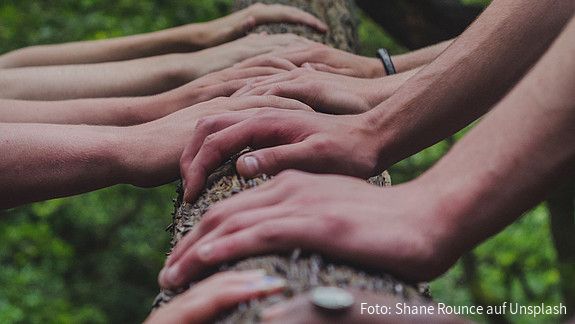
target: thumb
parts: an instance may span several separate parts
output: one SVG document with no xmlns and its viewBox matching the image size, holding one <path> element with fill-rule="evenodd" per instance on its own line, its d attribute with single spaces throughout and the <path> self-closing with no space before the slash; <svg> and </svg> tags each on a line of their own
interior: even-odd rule
<svg viewBox="0 0 575 324">
<path fill-rule="evenodd" d="M 252 178 L 263 174 L 274 175 L 284 170 L 290 169 L 305 170 L 315 169 L 314 154 L 310 154 L 308 143 L 302 142 L 300 143 L 283 145 L 279 146 L 261 149 L 256 151 L 247 153 L 238 159 L 236 165 L 239 174 L 247 178 Z"/>
</svg>

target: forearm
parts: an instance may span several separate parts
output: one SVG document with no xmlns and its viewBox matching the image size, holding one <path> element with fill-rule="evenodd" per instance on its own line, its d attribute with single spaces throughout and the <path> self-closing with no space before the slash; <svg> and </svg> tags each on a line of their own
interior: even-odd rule
<svg viewBox="0 0 575 324">
<path fill-rule="evenodd" d="M 516 83 L 548 47 L 571 16 L 575 4 L 571 1 L 539 1 L 528 6 L 523 1 L 517 0 L 503 1 L 495 0 L 476 22 L 433 62 L 403 85 L 391 98 L 365 115 L 369 123 L 375 126 L 380 136 L 381 156 L 385 157 L 381 163 L 383 167 L 388 166 L 441 140 L 461 129 L 483 114 L 507 92 L 512 85 Z M 533 39 L 538 42 L 528 42 Z"/>
<path fill-rule="evenodd" d="M 391 58 L 398 73 L 410 70 L 426 65 L 430 63 L 434 60 L 453 43 L 453 39 L 446 41 L 404 54 L 396 55 Z"/>
<path fill-rule="evenodd" d="M 186 52 L 204 48 L 204 44 L 209 41 L 205 24 L 192 24 L 150 33 L 103 40 L 71 42 L 71 43 L 48 45 L 33 46 L 10 52 L 0 56 L 0 68 L 10 68 L 36 66 L 59 65 L 97 63 L 126 60 L 179 52 Z"/>
<path fill-rule="evenodd" d="M 41 123 L 45 124 L 96 125 L 124 126 L 140 124 L 162 117 L 177 109 L 185 107 L 183 103 L 174 98 L 161 94 L 154 96 L 138 97 L 81 99 L 57 101 L 35 101 L 0 99 L 0 123 Z"/>
<path fill-rule="evenodd" d="M 196 54 L 173 54 L 128 61 L 105 63 L 77 65 L 20 68 L 3 70 L 0 74 L 0 98 L 30 100 L 61 100 L 81 98 L 118 97 L 129 96 L 140 96 L 158 93 L 180 86 L 190 78 L 189 74 L 194 70 L 193 62 L 195 58 L 187 56 Z M 181 68 L 185 61 L 191 64 L 187 69 Z"/>
<path fill-rule="evenodd" d="M 368 100 L 370 110 L 376 107 L 392 96 L 401 86 L 420 71 L 423 67 L 418 67 L 397 74 L 374 79 L 363 79 L 364 84 L 361 88 L 366 92 L 362 95 Z"/>
<path fill-rule="evenodd" d="M 487 237 L 499 231 L 541 200 L 563 179 L 567 179 L 575 170 L 575 101 L 572 94 L 575 74 L 566 72 L 575 69 L 575 46 L 572 42 L 575 32 L 574 20 L 551 49 L 520 84 L 475 128 L 448 153 L 438 164 L 417 181 L 424 184 L 430 193 L 440 193 L 442 221 L 436 223 L 447 225 L 446 231 L 452 234 L 451 246 L 457 246 L 464 250 L 469 249 Z"/>
<path fill-rule="evenodd" d="M 44 125 L 36 124 L 0 124 L 0 151 L 10 153 L 0 155 L 0 190 L 2 194 L 0 200 L 0 208 L 9 208 L 24 203 L 76 194 L 105 187 L 122 182 L 122 173 L 119 168 L 122 143 L 119 128 L 80 126 Z"/>
</svg>

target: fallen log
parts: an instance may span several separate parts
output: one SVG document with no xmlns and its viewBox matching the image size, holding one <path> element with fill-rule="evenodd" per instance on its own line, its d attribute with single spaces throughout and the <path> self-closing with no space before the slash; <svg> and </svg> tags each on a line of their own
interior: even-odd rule
<svg viewBox="0 0 575 324">
<path fill-rule="evenodd" d="M 252 323 L 257 322 L 259 311 L 265 307 L 320 286 L 335 286 L 345 288 L 357 288 L 384 295 L 392 295 L 407 301 L 424 301 L 427 297 L 425 285 L 407 284 L 400 281 L 387 274 L 374 272 L 340 260 L 329 260 L 320 255 L 297 249 L 289 253 L 253 257 L 234 263 L 221 265 L 216 271 L 233 270 L 265 269 L 269 275 L 281 277 L 287 280 L 288 287 L 283 294 L 270 297 L 241 305 L 227 314 L 222 314 L 219 323 Z M 358 21 L 353 0 L 269 0 L 260 2 L 287 4 L 301 8 L 319 17 L 328 24 L 331 31 L 323 36 L 306 27 L 283 24 L 274 24 L 258 27 L 256 32 L 280 33 L 291 32 L 345 50 L 355 52 L 359 47 L 357 32 Z M 168 229 L 172 237 L 172 247 L 200 221 L 202 216 L 209 207 L 222 200 L 267 181 L 272 178 L 264 175 L 253 179 L 244 179 L 237 174 L 234 166 L 235 158 L 226 163 L 209 177 L 205 189 L 197 201 L 191 204 L 183 202 L 181 187 L 175 202 L 175 210 L 172 223 Z M 162 290 L 155 300 L 153 308 L 160 307 L 186 289 L 182 288 L 178 291 Z M 386 172 L 381 175 L 367 180 L 372 184 L 380 186 L 391 185 L 389 176 Z M 235 10 L 243 8 L 258 1 L 248 0 L 236 0 Z"/>
</svg>

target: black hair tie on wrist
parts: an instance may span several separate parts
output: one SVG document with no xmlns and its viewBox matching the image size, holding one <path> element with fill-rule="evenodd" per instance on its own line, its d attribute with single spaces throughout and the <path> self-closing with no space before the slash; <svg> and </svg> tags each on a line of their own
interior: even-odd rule
<svg viewBox="0 0 575 324">
<path fill-rule="evenodd" d="M 381 60 L 382 62 L 387 75 L 391 75 L 396 74 L 396 70 L 392 61 L 389 53 L 386 49 L 382 48 L 377 51 L 377 55 Z"/>
</svg>

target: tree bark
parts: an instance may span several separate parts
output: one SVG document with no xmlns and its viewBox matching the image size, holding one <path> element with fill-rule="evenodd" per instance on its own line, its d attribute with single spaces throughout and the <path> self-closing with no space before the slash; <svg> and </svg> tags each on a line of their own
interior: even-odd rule
<svg viewBox="0 0 575 324">
<path fill-rule="evenodd" d="M 467 6 L 462 4 L 460 0 L 387 0 L 383 1 L 373 0 L 357 0 L 358 6 L 371 18 L 380 25 L 400 43 L 410 49 L 415 49 L 431 45 L 457 36 L 463 32 L 467 27 L 483 10 L 483 6 Z"/>
<path fill-rule="evenodd" d="M 270 255 L 249 258 L 236 263 L 222 265 L 216 271 L 233 270 L 264 269 L 271 275 L 286 278 L 289 287 L 283 295 L 250 302 L 235 309 L 230 313 L 222 315 L 219 322 L 228 323 L 257 323 L 258 313 L 262 308 L 305 292 L 317 286 L 335 286 L 362 289 L 376 293 L 399 296 L 401 299 L 421 301 L 426 298 L 426 285 L 406 284 L 397 280 L 388 274 L 374 272 L 354 265 L 348 264 L 341 260 L 328 260 L 319 255 L 297 249 L 291 253 Z M 325 35 L 318 34 L 306 27 L 283 24 L 273 24 L 260 27 L 255 32 L 282 33 L 291 32 L 349 51 L 356 51 L 359 47 L 357 32 L 357 18 L 352 0 L 269 0 L 260 2 L 287 4 L 301 8 L 319 17 L 329 25 L 331 31 Z M 182 193 L 180 188 L 176 201 L 173 222 L 168 228 L 172 236 L 173 247 L 188 231 L 200 221 L 203 214 L 212 205 L 235 194 L 260 184 L 271 178 L 265 175 L 251 180 L 244 179 L 236 173 L 233 159 L 221 167 L 208 178 L 205 190 L 197 201 L 191 205 L 182 201 Z M 154 309 L 168 302 L 183 290 L 176 291 L 162 290 L 154 302 Z M 379 176 L 369 179 L 370 183 L 381 186 L 390 185 L 389 174 L 385 173 Z M 258 1 L 248 0 L 236 0 L 235 10 L 240 9 Z"/>
</svg>

